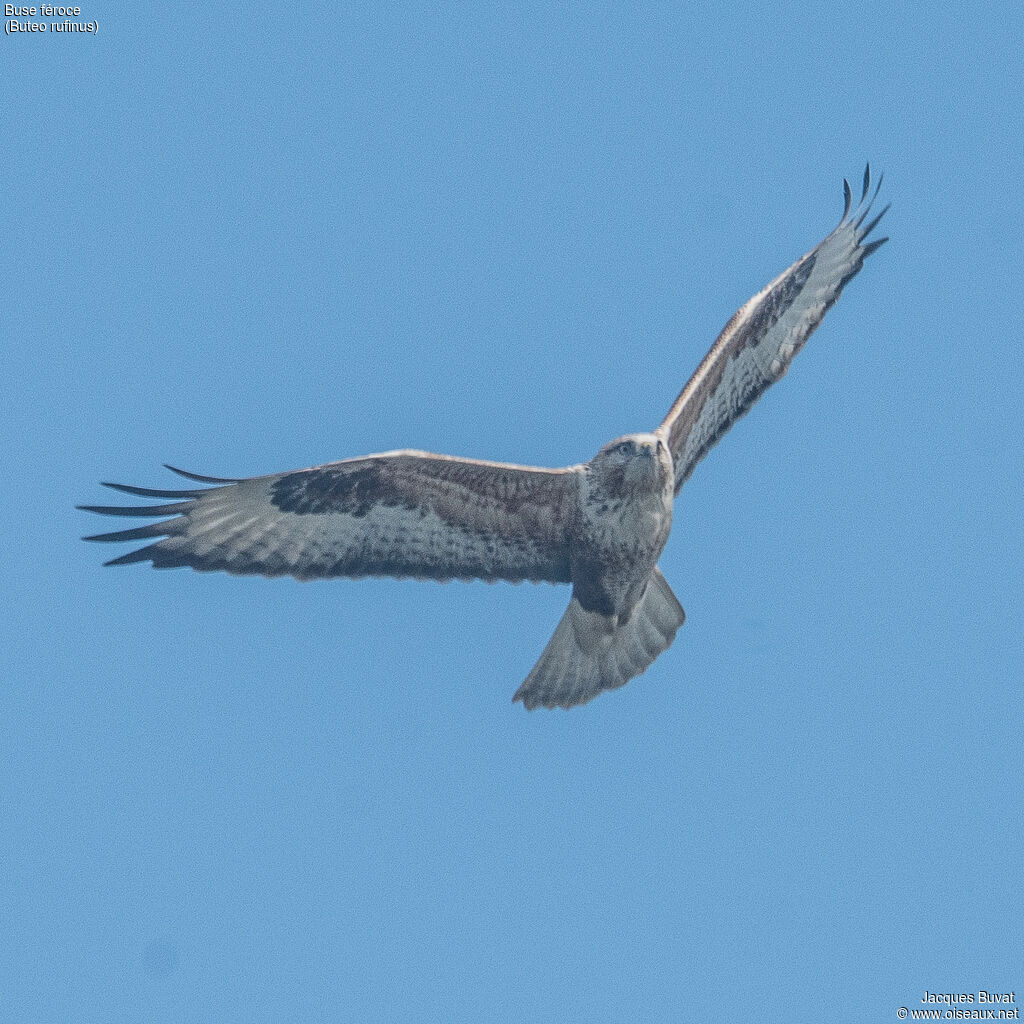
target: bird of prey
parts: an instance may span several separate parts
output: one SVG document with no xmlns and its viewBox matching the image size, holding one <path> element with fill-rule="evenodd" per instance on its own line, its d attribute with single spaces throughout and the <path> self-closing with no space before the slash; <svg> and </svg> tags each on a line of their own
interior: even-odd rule
<svg viewBox="0 0 1024 1024">
<path fill-rule="evenodd" d="M 161 539 L 109 561 L 109 566 L 148 561 L 156 568 L 183 567 L 298 579 L 379 576 L 438 580 L 539 581 L 573 584 L 570 604 L 535 666 L 514 695 L 528 709 L 578 706 L 642 673 L 672 643 L 685 613 L 656 564 L 672 528 L 673 500 L 704 455 L 786 369 L 867 257 L 888 239 L 867 240 L 886 209 L 865 223 L 879 188 L 870 196 L 870 169 L 866 167 L 860 201 L 852 210 L 850 185 L 844 180 L 845 211 L 836 229 L 734 313 L 656 431 L 625 436 L 606 443 L 589 462 L 552 470 L 404 450 L 351 458 L 296 471 L 242 479 L 210 477 L 166 467 L 207 487 L 166 490 L 107 483 L 118 492 L 170 501 L 143 507 L 79 506 L 87 511 L 116 516 L 171 517 L 149 525 L 85 538 L 113 542 Z"/>
</svg>

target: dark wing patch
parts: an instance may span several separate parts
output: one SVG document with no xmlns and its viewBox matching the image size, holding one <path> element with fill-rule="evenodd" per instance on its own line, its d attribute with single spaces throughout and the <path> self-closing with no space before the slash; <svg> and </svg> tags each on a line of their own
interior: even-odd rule
<svg viewBox="0 0 1024 1024">
<path fill-rule="evenodd" d="M 346 460 L 292 473 L 230 481 L 210 488 L 169 491 L 115 484 L 107 485 L 128 493 L 180 500 L 152 506 L 79 506 L 94 513 L 133 516 L 173 516 L 156 524 L 85 538 L 102 542 L 164 538 L 106 563 L 111 565 L 147 561 L 160 568 L 181 566 L 267 576 L 290 575 L 300 579 L 377 575 L 439 579 L 488 579 L 569 581 L 569 545 L 577 508 L 578 468 L 545 470 L 406 451 Z M 178 472 L 192 479 L 223 480 Z"/>
<path fill-rule="evenodd" d="M 400 508 L 411 512 L 417 508 L 416 499 L 397 485 L 384 460 L 366 459 L 364 465 L 348 470 L 325 467 L 318 472 L 301 471 L 287 474 L 276 481 L 271 488 L 271 501 L 280 510 L 300 515 L 321 514 L 348 514 L 355 518 L 364 518 L 374 507 Z"/>
<path fill-rule="evenodd" d="M 848 182 L 844 181 L 844 215 L 830 235 L 740 308 L 731 318 L 657 430 L 667 441 L 674 458 L 676 494 L 697 464 L 738 419 L 744 415 L 770 385 L 780 378 L 840 295 L 847 282 L 860 271 L 866 258 L 888 239 L 882 238 L 863 244 L 888 208 L 863 227 L 882 180 L 869 201 L 870 169 L 866 167 L 862 195 L 857 208 L 851 213 L 852 197 Z"/>
<path fill-rule="evenodd" d="M 735 359 L 739 357 L 744 347 L 755 348 L 761 343 L 786 311 L 790 308 L 805 286 L 814 267 L 815 257 L 813 251 L 797 264 L 780 284 L 768 294 L 751 315 L 743 347 L 738 346 L 731 352 L 731 358 Z"/>
</svg>

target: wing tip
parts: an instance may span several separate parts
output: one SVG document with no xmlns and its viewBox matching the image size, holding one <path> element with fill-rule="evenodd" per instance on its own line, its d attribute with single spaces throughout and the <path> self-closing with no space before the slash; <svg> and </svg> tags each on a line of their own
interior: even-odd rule
<svg viewBox="0 0 1024 1024">
<path fill-rule="evenodd" d="M 145 506 L 114 506 L 92 505 L 75 505 L 76 509 L 102 515 L 133 517 L 158 517 L 182 514 L 190 510 L 194 504 L 192 500 L 188 500 L 163 505 Z"/>
<path fill-rule="evenodd" d="M 872 177 L 869 162 L 865 167 L 860 199 L 851 214 L 851 196 L 848 183 L 844 178 L 844 213 L 839 226 L 851 225 L 856 233 L 855 240 L 858 246 L 876 226 L 890 208 L 890 203 L 864 227 L 864 223 L 871 211 L 880 191 L 884 177 L 884 172 L 879 173 L 875 181 Z M 874 188 L 871 187 L 874 180 Z"/>
<path fill-rule="evenodd" d="M 105 481 L 101 481 L 101 485 L 121 492 L 143 497 L 164 498 L 193 498 L 205 493 L 205 489 L 175 490 L 148 488 Z"/>
<path fill-rule="evenodd" d="M 81 540 L 93 542 L 123 542 L 169 536 L 175 531 L 169 527 L 176 520 L 165 520 L 161 522 L 141 527 L 84 536 Z"/>
<path fill-rule="evenodd" d="M 872 174 L 869 161 L 865 166 L 861 184 L 861 194 L 856 204 L 855 215 L 859 214 L 859 220 L 862 221 L 879 193 L 884 179 L 884 172 L 879 172 L 876 180 Z M 844 210 L 841 220 L 845 220 L 850 214 L 854 207 L 853 198 L 853 192 L 848 179 L 843 178 Z M 872 191 L 872 182 L 875 186 Z"/>
<path fill-rule="evenodd" d="M 156 545 L 148 545 L 104 562 L 102 566 L 107 567 L 126 565 L 146 561 L 153 561 L 154 557 L 152 549 Z"/>
<path fill-rule="evenodd" d="M 231 484 L 240 482 L 242 478 L 224 478 L 199 474 L 181 469 L 170 464 L 164 463 L 164 467 L 177 474 L 185 478 L 198 482 L 216 484 Z"/>
<path fill-rule="evenodd" d="M 891 207 L 891 204 L 887 204 L 869 223 L 868 225 L 861 230 L 860 237 L 861 241 L 871 233 Z"/>
<path fill-rule="evenodd" d="M 145 497 L 166 497 L 189 498 L 204 494 L 206 489 L 173 490 L 167 489 L 147 488 L 102 480 L 100 485 L 123 492 Z M 168 469 L 177 474 L 193 481 L 210 484 L 223 484 L 227 485 L 239 483 L 244 478 L 225 478 L 202 475 L 183 470 L 168 464 L 162 464 Z"/>
<path fill-rule="evenodd" d="M 890 240 L 888 235 L 879 239 L 874 240 L 865 246 L 863 246 L 862 253 L 862 259 L 866 259 L 869 256 L 884 244 Z"/>
</svg>

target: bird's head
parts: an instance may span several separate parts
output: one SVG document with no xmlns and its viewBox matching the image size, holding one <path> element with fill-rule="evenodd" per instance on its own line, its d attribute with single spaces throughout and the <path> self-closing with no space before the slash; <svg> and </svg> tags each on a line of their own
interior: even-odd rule
<svg viewBox="0 0 1024 1024">
<path fill-rule="evenodd" d="M 591 466 L 601 477 L 618 486 L 645 490 L 658 490 L 673 475 L 672 459 L 665 442 L 659 435 L 652 433 L 637 433 L 614 439 L 603 446 L 591 462 Z"/>
</svg>

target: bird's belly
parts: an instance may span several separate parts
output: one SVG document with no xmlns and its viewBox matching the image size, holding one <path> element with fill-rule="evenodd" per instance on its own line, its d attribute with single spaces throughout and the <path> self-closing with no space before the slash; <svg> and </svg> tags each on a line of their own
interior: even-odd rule
<svg viewBox="0 0 1024 1024">
<path fill-rule="evenodd" d="M 614 523 L 608 523 L 606 529 L 589 531 L 573 560 L 572 575 L 574 594 L 586 610 L 625 619 L 642 596 L 647 582 L 667 541 L 671 525 L 671 505 L 666 509 L 632 508 L 624 510 Z"/>
</svg>

